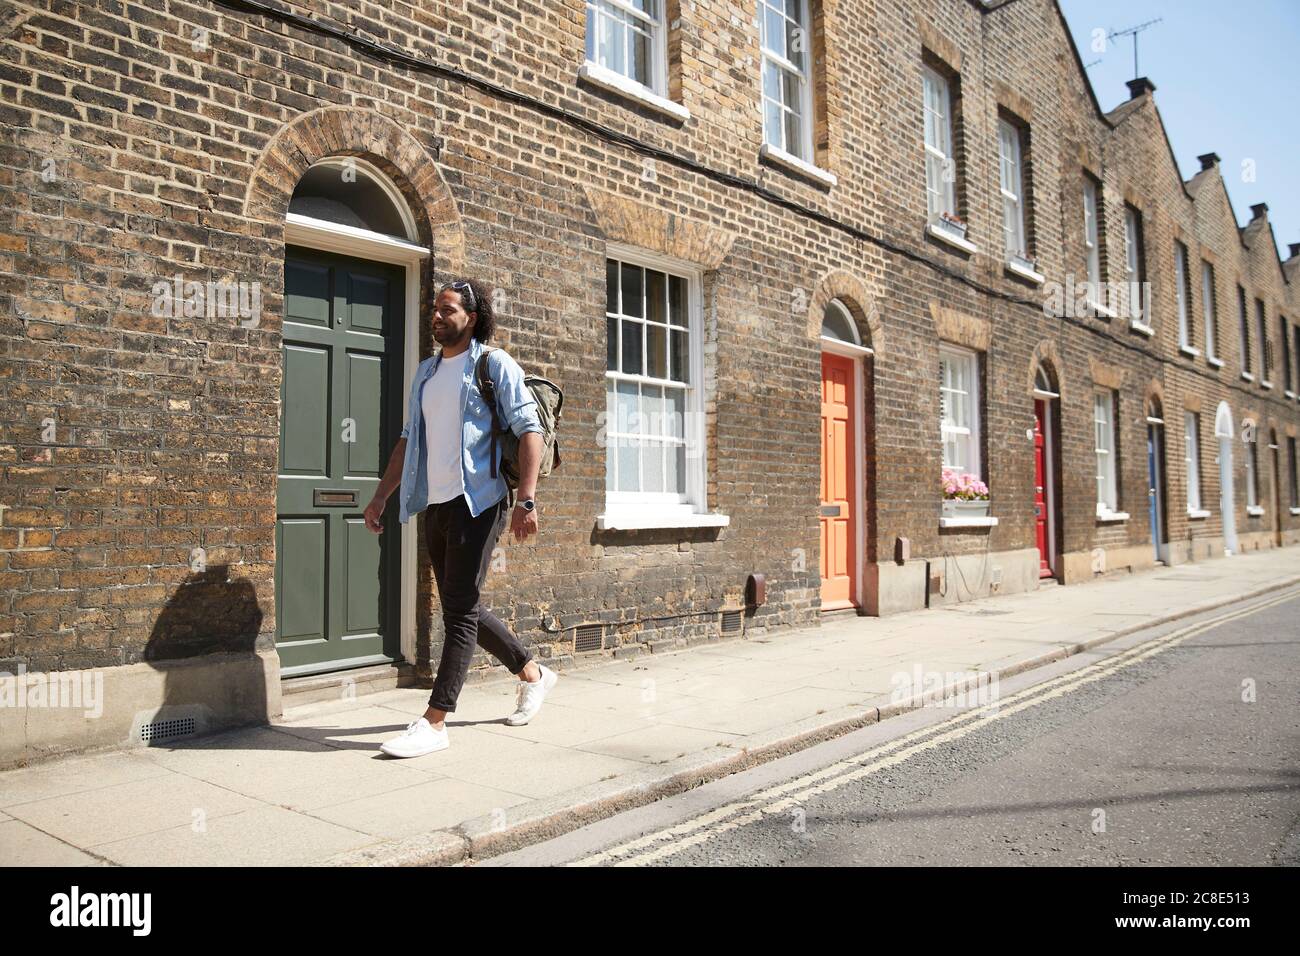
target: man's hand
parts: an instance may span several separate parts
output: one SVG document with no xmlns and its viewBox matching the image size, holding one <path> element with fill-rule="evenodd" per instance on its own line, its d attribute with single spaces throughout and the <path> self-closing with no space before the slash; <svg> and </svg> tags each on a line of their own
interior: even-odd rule
<svg viewBox="0 0 1300 956">
<path fill-rule="evenodd" d="M 382 517 L 386 506 L 386 499 L 376 495 L 371 501 L 364 511 L 364 521 L 366 528 L 376 534 L 382 533 L 383 527 Z"/>
<path fill-rule="evenodd" d="M 516 505 L 513 511 L 511 525 L 511 531 L 516 541 L 525 541 L 529 535 L 537 533 L 538 529 L 536 508 L 532 511 L 528 511 L 521 506 Z"/>
</svg>

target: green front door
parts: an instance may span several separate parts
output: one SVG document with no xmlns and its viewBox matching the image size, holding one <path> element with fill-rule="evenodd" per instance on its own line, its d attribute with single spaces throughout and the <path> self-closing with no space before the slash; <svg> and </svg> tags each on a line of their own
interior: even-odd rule
<svg viewBox="0 0 1300 956">
<path fill-rule="evenodd" d="M 400 559 L 397 495 L 392 496 L 379 537 L 366 529 L 362 519 L 401 427 L 405 272 L 398 267 L 288 246 L 285 267 L 285 300 L 276 536 L 276 641 L 284 677 L 384 662 L 399 657 Z"/>
</svg>

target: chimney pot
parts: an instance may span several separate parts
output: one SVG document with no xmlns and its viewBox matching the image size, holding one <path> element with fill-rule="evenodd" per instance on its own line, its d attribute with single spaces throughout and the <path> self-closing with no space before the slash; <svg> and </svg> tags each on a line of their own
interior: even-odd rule
<svg viewBox="0 0 1300 956">
<path fill-rule="evenodd" d="M 1257 219 L 1265 217 L 1268 211 L 1268 207 L 1266 203 L 1260 203 L 1251 206 L 1252 215 L 1252 219 Z"/>
<path fill-rule="evenodd" d="M 1150 79 L 1146 77 L 1139 77 L 1126 82 L 1130 92 L 1130 99 L 1135 99 L 1146 93 L 1154 93 L 1156 88 Z"/>
<path fill-rule="evenodd" d="M 1198 157 L 1203 171 L 1219 165 L 1221 159 L 1217 153 L 1210 152 L 1199 156 Z"/>
</svg>

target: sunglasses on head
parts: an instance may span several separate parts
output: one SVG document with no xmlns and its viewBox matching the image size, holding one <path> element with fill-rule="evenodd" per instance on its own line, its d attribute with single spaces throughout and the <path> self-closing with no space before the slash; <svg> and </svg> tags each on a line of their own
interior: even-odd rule
<svg viewBox="0 0 1300 956">
<path fill-rule="evenodd" d="M 442 290 L 451 289 L 461 295 L 463 309 L 467 312 L 471 312 L 476 311 L 477 303 L 477 299 L 473 287 L 469 282 L 462 280 L 454 280 L 444 285 Z"/>
</svg>

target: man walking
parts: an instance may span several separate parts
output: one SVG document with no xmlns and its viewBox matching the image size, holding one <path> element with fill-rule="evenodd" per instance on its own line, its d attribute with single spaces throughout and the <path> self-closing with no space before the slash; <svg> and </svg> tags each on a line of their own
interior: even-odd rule
<svg viewBox="0 0 1300 956">
<path fill-rule="evenodd" d="M 522 541 L 538 531 L 534 493 L 542 449 L 542 431 L 532 394 L 525 385 L 522 368 L 502 349 L 493 349 L 486 360 L 501 418 L 519 438 L 518 504 L 512 509 L 499 461 L 493 478 L 492 412 L 478 387 L 475 369 L 495 326 L 490 292 L 475 280 L 456 280 L 442 287 L 436 299 L 432 333 L 441 349 L 418 367 L 409 398 L 408 419 L 374 496 L 364 513 L 366 527 L 379 534 L 387 498 L 400 486 L 400 521 L 406 523 L 410 516 L 424 510 L 426 539 L 442 607 L 445 633 L 442 656 L 425 713 L 379 749 L 392 757 L 417 757 L 449 747 L 445 716 L 454 710 L 477 642 L 520 678 L 516 710 L 505 721 L 512 726 L 527 724 L 537 713 L 558 675 L 537 663 L 509 628 L 478 601 L 494 547 L 508 517 L 515 540 Z"/>
</svg>

